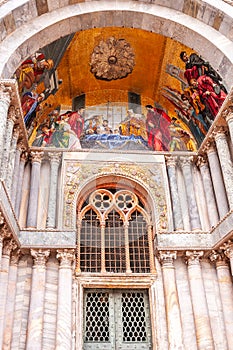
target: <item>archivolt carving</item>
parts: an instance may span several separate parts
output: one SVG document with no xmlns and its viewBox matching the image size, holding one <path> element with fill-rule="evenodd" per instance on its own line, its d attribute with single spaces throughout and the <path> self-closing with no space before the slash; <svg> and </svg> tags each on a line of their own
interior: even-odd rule
<svg viewBox="0 0 233 350">
<path fill-rule="evenodd" d="M 75 227 L 75 213 L 77 196 L 78 190 L 90 181 L 92 181 L 94 177 L 109 175 L 123 176 L 132 181 L 136 181 L 142 185 L 154 199 L 156 213 L 155 214 L 157 219 L 156 226 L 158 231 L 163 231 L 168 230 L 168 217 L 166 199 L 166 191 L 164 186 L 164 182 L 162 168 L 162 164 L 159 164 L 147 166 L 139 166 L 135 164 L 120 163 L 107 163 L 100 165 L 96 165 L 94 169 L 92 165 L 72 161 L 74 162 L 67 162 L 66 165 L 64 188 L 64 204 L 63 221 L 64 227 L 72 229 Z"/>
</svg>

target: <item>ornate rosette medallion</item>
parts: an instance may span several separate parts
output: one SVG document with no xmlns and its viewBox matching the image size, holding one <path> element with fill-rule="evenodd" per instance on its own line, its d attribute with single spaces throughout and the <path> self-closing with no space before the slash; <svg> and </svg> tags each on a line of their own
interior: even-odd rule
<svg viewBox="0 0 233 350">
<path fill-rule="evenodd" d="M 91 61 L 90 63 L 91 67 L 91 71 L 95 76 L 96 78 L 110 81 L 123 78 L 132 72 L 133 68 L 135 64 L 135 56 L 133 50 L 128 42 L 124 39 L 115 39 L 114 37 L 110 37 L 105 41 L 101 40 L 99 44 L 95 47 L 91 56 Z"/>
</svg>

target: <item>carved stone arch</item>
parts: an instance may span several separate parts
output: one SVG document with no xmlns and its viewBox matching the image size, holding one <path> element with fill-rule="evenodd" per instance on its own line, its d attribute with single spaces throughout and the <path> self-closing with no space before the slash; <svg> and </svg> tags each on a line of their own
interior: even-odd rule
<svg viewBox="0 0 233 350">
<path fill-rule="evenodd" d="M 114 175 L 110 172 L 103 175 L 92 176 L 87 179 L 82 183 L 79 183 L 79 186 L 76 186 L 76 189 L 72 191 L 72 201 L 69 197 L 69 192 L 65 191 L 65 196 L 64 201 L 65 205 L 64 210 L 64 224 L 69 228 L 75 228 L 76 218 L 76 213 L 80 212 L 84 202 L 91 192 L 99 188 L 104 188 L 106 189 L 111 188 L 122 189 L 126 189 L 130 190 L 137 195 L 143 205 L 145 212 L 150 213 L 151 219 L 154 224 L 156 231 L 160 230 L 162 226 L 160 224 L 164 223 L 164 220 L 168 222 L 166 215 L 162 209 L 158 204 L 162 201 L 166 204 L 166 194 L 164 193 L 158 197 L 156 195 L 156 188 L 150 188 L 150 185 L 145 183 L 140 179 L 135 180 L 135 177 L 130 177 L 126 174 Z"/>
<path fill-rule="evenodd" d="M 10 78 L 21 62 L 34 52 L 54 41 L 66 35 L 82 30 L 98 27 L 116 26 L 119 27 L 138 28 L 163 35 L 174 39 L 188 46 L 190 45 L 190 38 L 192 38 L 192 48 L 198 52 L 214 66 L 220 73 L 230 87 L 231 84 L 229 70 L 231 68 L 233 60 L 232 54 L 233 50 L 233 43 L 227 36 L 204 22 L 201 17 L 197 19 L 182 13 L 182 9 L 177 10 L 163 6 L 150 3 L 149 6 L 145 4 L 141 5 L 133 1 L 117 2 L 119 3 L 97 1 L 90 5 L 90 2 L 67 6 L 50 12 L 30 20 L 30 23 L 25 22 L 23 27 L 18 28 L 3 40 L 0 47 L 4 53 L 4 59 L 0 63 L 0 76 L 3 78 Z M 118 14 L 122 11 L 122 17 Z"/>
</svg>

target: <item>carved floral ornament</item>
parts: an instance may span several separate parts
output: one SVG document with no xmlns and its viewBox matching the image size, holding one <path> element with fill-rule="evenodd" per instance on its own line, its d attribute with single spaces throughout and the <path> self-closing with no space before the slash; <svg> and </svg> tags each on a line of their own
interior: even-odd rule
<svg viewBox="0 0 233 350">
<path fill-rule="evenodd" d="M 124 39 L 117 39 L 113 37 L 109 37 L 106 41 L 101 40 L 99 44 L 95 47 L 91 56 L 91 61 L 90 63 L 91 67 L 91 71 L 95 76 L 96 78 L 110 81 L 123 78 L 132 72 L 135 64 L 135 55 L 133 50 L 129 43 Z"/>
</svg>

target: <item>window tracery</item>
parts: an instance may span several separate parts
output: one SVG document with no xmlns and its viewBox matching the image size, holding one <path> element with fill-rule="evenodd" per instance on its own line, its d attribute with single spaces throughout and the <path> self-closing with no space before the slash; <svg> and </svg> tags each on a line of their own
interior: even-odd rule
<svg viewBox="0 0 233 350">
<path fill-rule="evenodd" d="M 78 247 L 77 272 L 120 273 L 146 273 L 155 272 L 153 256 L 153 250 L 152 233 L 149 215 L 144 209 L 138 197 L 132 192 L 128 190 L 117 190 L 97 189 L 91 194 L 78 215 L 78 220 L 77 224 L 78 230 Z"/>
</svg>

